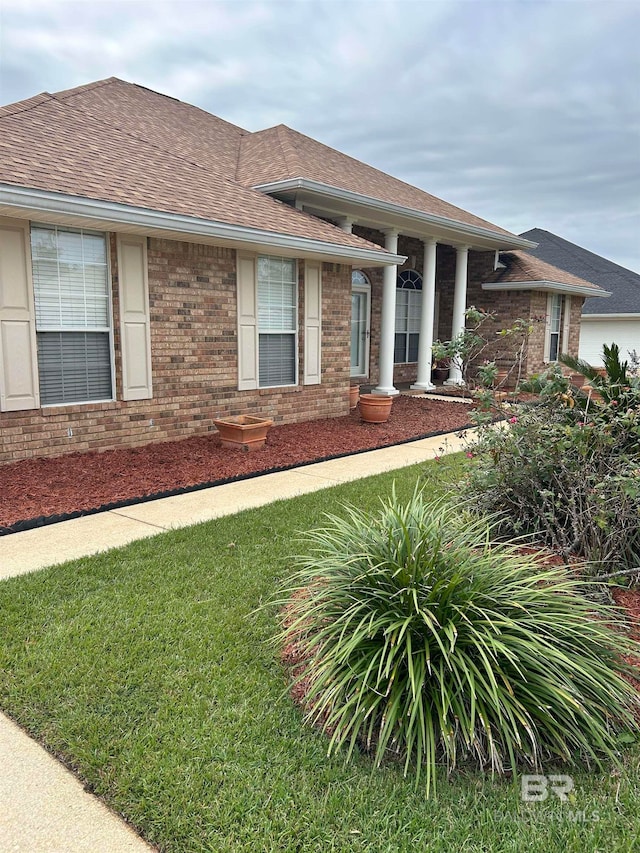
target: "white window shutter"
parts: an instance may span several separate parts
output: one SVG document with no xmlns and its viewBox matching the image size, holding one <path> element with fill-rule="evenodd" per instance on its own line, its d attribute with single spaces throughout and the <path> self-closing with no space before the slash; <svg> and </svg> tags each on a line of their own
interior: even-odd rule
<svg viewBox="0 0 640 853">
<path fill-rule="evenodd" d="M 121 332 L 123 400 L 151 399 L 152 395 L 152 373 L 150 331 L 150 317 L 147 263 L 147 238 L 142 236 L 123 234 L 118 236 L 117 242 Z"/>
<path fill-rule="evenodd" d="M 237 253 L 237 293 L 238 315 L 238 390 L 252 390 L 258 388 L 258 331 L 256 277 L 256 260 L 254 256 Z"/>
<path fill-rule="evenodd" d="M 321 263 L 305 261 L 304 333 L 304 385 L 321 384 L 321 354 L 322 308 Z"/>
<path fill-rule="evenodd" d="M 37 357 L 31 263 L 29 222 L 1 218 L 0 223 L 0 411 L 13 411 L 34 409 L 40 406 L 38 383 Z"/>
</svg>

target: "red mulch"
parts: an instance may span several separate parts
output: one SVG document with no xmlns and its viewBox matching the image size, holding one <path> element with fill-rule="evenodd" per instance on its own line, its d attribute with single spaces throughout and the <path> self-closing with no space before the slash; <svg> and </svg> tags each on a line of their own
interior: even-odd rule
<svg viewBox="0 0 640 853">
<path fill-rule="evenodd" d="M 334 456 L 393 444 L 427 434 L 459 429 L 469 423 L 470 405 L 401 395 L 395 399 L 389 421 L 378 425 L 361 423 L 357 410 L 343 417 L 271 427 L 265 448 L 251 453 L 222 449 L 218 433 L 181 440 L 148 445 L 138 448 L 86 453 L 74 453 L 52 458 L 29 459 L 0 466 L 0 530 L 30 519 L 93 510 L 105 505 L 142 498 L 146 496 L 234 478 Z"/>
</svg>

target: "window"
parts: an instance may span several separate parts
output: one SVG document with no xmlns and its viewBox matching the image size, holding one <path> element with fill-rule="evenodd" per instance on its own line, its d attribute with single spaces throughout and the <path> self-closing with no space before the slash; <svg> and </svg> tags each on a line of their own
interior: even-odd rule
<svg viewBox="0 0 640 853">
<path fill-rule="evenodd" d="M 31 240 L 38 363 L 41 405 L 55 405 L 112 399 L 111 320 L 106 237 L 103 233 L 43 225 L 32 225 Z"/>
<path fill-rule="evenodd" d="M 401 363 L 416 362 L 418 358 L 418 349 L 422 299 L 422 278 L 415 270 L 404 270 L 398 276 L 397 282 L 396 305 L 395 338 L 394 363 Z"/>
<path fill-rule="evenodd" d="M 561 341 L 564 298 L 561 294 L 550 294 L 548 301 L 547 336 L 546 356 L 545 360 L 549 362 L 557 362 L 561 350 Z"/>
<path fill-rule="evenodd" d="M 287 258 L 260 256 L 257 262 L 257 289 L 259 360 L 259 387 L 269 387 L 297 384 L 297 272 L 295 260 Z"/>
</svg>

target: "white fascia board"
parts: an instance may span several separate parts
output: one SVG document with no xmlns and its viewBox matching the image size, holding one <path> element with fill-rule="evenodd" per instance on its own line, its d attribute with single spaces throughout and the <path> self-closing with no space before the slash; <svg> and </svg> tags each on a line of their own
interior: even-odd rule
<svg viewBox="0 0 640 853">
<path fill-rule="evenodd" d="M 529 249 L 538 247 L 538 243 L 521 237 L 504 235 L 487 228 L 469 225 L 461 222 L 392 203 L 320 182 L 302 178 L 295 178 L 252 186 L 254 189 L 267 194 L 302 189 L 348 203 L 359 204 L 384 213 L 405 217 L 424 224 L 454 230 L 460 234 L 461 239 L 470 237 L 487 238 L 499 243 L 502 249 L 515 248 Z"/>
<path fill-rule="evenodd" d="M 640 320 L 640 312 L 636 312 L 634 313 L 631 312 L 627 313 L 582 313 L 581 318 L 582 322 L 592 320 L 603 321 L 619 319 L 624 320 Z"/>
<path fill-rule="evenodd" d="M 538 281 L 492 282 L 486 282 L 482 284 L 482 290 L 507 291 L 530 290 L 537 290 L 561 292 L 589 297 L 608 297 L 612 295 L 611 293 L 602 289 L 595 290 L 591 288 L 583 286 L 545 280 L 536 280 Z"/>
<path fill-rule="evenodd" d="M 137 227 L 146 231 L 167 231 L 215 239 L 223 244 L 238 244 L 279 249 L 295 250 L 301 258 L 311 255 L 355 261 L 369 267 L 401 265 L 407 257 L 388 252 L 382 248 L 378 250 L 361 248 L 230 224 L 222 222 L 127 205 L 0 183 L 0 214 L 4 205 L 14 210 L 21 209 L 30 214 L 61 214 L 99 221 L 108 220 L 113 223 Z"/>
</svg>

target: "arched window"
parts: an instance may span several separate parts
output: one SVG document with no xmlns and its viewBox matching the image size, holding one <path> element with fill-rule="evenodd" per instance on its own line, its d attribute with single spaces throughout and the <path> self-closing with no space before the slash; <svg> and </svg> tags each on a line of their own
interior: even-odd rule
<svg viewBox="0 0 640 853">
<path fill-rule="evenodd" d="M 394 363 L 408 363 L 417 361 L 422 300 L 422 276 L 414 270 L 404 270 L 398 274 L 396 300 L 395 337 Z"/>
<path fill-rule="evenodd" d="M 360 270 L 352 270 L 352 285 L 358 285 L 367 287 L 371 286 L 369 280 L 365 273 Z"/>
</svg>

